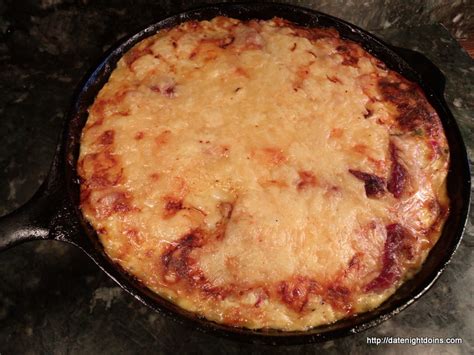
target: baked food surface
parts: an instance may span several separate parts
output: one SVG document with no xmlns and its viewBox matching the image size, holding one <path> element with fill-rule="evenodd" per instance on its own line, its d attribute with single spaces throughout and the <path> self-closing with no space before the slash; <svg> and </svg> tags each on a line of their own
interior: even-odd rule
<svg viewBox="0 0 474 355">
<path fill-rule="evenodd" d="M 440 120 L 418 86 L 390 70 L 355 43 L 340 38 L 335 29 L 303 28 L 281 19 L 245 22 L 220 16 L 210 21 L 188 22 L 160 32 L 140 42 L 123 57 L 89 109 L 89 117 L 83 131 L 78 168 L 81 181 L 81 210 L 98 234 L 108 256 L 157 294 L 207 319 L 233 326 L 301 331 L 377 307 L 418 270 L 439 236 L 450 207 L 445 185 L 450 154 Z"/>
</svg>

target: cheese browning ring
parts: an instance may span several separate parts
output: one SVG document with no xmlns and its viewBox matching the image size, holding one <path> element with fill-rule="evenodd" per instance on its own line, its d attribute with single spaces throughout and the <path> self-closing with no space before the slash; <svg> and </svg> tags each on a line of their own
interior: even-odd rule
<svg viewBox="0 0 474 355">
<path fill-rule="evenodd" d="M 209 21 L 190 21 L 147 38 L 132 48 L 120 61 L 90 109 L 82 136 L 78 169 L 81 180 L 81 210 L 97 232 L 108 256 L 150 289 L 183 308 L 220 324 L 257 329 L 303 330 L 374 309 L 387 299 L 403 282 L 415 274 L 438 239 L 450 208 L 445 186 L 450 154 L 440 120 L 418 86 L 392 71 L 353 42 L 341 38 L 333 28 L 303 28 L 277 18 L 267 21 L 245 21 L 219 17 Z"/>
</svg>

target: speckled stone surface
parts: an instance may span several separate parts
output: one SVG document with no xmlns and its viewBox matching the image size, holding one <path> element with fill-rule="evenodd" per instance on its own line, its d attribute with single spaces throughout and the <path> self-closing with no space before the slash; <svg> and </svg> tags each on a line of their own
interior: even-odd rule
<svg viewBox="0 0 474 355">
<path fill-rule="evenodd" d="M 357 335 L 322 344 L 284 347 L 243 344 L 203 334 L 178 324 L 151 311 L 120 289 L 77 249 L 58 242 L 30 242 L 4 252 L 0 255 L 0 354 L 35 353 L 53 354 L 188 353 L 215 353 L 234 354 L 243 353 L 312 354 L 321 352 L 362 354 L 373 352 L 392 354 L 402 353 L 469 354 L 474 352 L 473 265 L 474 227 L 469 223 L 462 243 L 449 266 L 431 290 L 420 300 L 397 316 L 377 327 Z M 81 78 L 97 61 L 101 54 L 117 40 L 166 15 L 201 2 L 141 1 L 117 1 L 113 8 L 106 1 L 26 0 L 0 2 L 0 215 L 7 213 L 26 201 L 38 187 L 46 175 L 60 129 L 74 90 Z M 474 62 L 461 48 L 445 28 L 432 22 L 441 21 L 449 25 L 453 33 L 469 30 L 472 3 L 457 1 L 448 2 L 432 1 L 364 1 L 297 1 L 353 22 L 374 32 L 390 43 L 422 52 L 444 72 L 447 78 L 446 99 L 461 128 L 472 158 L 474 146 Z M 367 345 L 367 336 L 461 337 L 464 344 L 450 345 Z"/>
</svg>

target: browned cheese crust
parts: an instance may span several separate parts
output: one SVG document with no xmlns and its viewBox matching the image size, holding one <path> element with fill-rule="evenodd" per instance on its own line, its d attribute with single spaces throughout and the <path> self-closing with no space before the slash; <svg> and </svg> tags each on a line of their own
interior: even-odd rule
<svg viewBox="0 0 474 355">
<path fill-rule="evenodd" d="M 189 22 L 160 32 L 140 42 L 123 57 L 90 108 L 88 121 L 83 131 L 78 169 L 81 180 L 81 207 L 111 259 L 159 295 L 207 319 L 232 326 L 303 330 L 376 308 L 418 270 L 439 237 L 450 207 L 445 184 L 450 155 L 440 120 L 418 86 L 395 73 L 355 43 L 340 38 L 336 30 L 327 28 L 302 28 L 281 19 L 243 22 L 219 16 L 211 21 Z"/>
</svg>

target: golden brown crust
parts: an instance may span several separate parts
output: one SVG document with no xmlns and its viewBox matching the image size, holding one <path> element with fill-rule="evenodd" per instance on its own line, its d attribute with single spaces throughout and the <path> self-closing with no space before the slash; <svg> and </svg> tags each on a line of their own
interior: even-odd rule
<svg viewBox="0 0 474 355">
<path fill-rule="evenodd" d="M 445 184 L 449 153 L 440 120 L 418 86 L 390 70 L 355 43 L 341 38 L 335 29 L 300 27 L 282 19 L 246 22 L 220 17 L 207 22 L 190 21 L 159 33 L 137 44 L 124 56 L 91 107 L 82 138 L 78 170 L 81 180 L 81 209 L 98 233 L 107 254 L 151 289 L 184 308 L 221 323 L 252 328 L 305 329 L 375 308 L 419 269 L 431 247 L 436 243 L 450 207 Z"/>
</svg>

